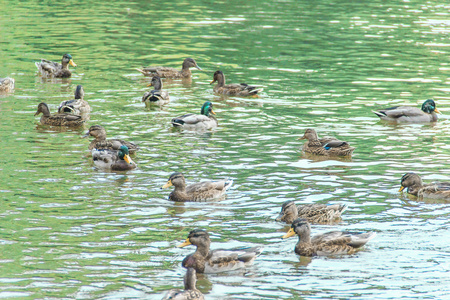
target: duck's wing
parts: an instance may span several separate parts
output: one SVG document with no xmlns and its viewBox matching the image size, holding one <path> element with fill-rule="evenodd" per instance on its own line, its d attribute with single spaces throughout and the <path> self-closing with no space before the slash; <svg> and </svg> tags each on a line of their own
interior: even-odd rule
<svg viewBox="0 0 450 300">
<path fill-rule="evenodd" d="M 36 65 L 38 68 L 49 73 L 54 73 L 58 71 L 58 70 L 62 68 L 62 65 L 59 63 L 44 59 L 41 59 L 41 61 L 39 64 L 37 61 Z"/>
<path fill-rule="evenodd" d="M 260 255 L 263 249 L 262 247 L 256 246 L 258 247 L 232 249 L 228 250 L 224 249 L 218 249 L 211 251 L 207 259 L 207 263 L 205 267 L 205 273 L 213 272 L 219 272 L 233 270 L 245 267 L 247 265 L 252 264 L 255 258 Z"/>
<path fill-rule="evenodd" d="M 189 125 L 194 125 L 203 122 L 209 121 L 211 120 L 208 116 L 195 114 L 190 113 L 192 114 L 188 114 L 175 118 L 173 118 L 172 121 L 171 121 L 174 126 L 181 126 L 186 124 Z"/>
<path fill-rule="evenodd" d="M 399 106 L 395 107 L 390 108 L 373 111 L 376 115 L 382 119 L 397 119 L 403 117 L 408 117 L 421 116 L 425 113 L 420 109 L 415 107 L 405 106 Z"/>
</svg>

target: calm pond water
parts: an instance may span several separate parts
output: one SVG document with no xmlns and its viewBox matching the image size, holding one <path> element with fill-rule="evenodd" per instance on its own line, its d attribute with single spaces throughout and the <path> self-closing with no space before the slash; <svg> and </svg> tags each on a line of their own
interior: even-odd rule
<svg viewBox="0 0 450 300">
<path fill-rule="evenodd" d="M 65 1 L 58 4 L 46 1 L 0 1 L 0 77 L 10 76 L 16 79 L 15 93 L 0 96 L 1 152 L 0 298 L 160 299 L 167 289 L 183 286 L 181 260 L 195 248 L 175 248 L 194 227 L 209 230 L 214 248 L 264 245 L 264 253 L 245 271 L 199 276 L 198 286 L 208 299 L 315 299 L 319 298 L 394 299 L 448 299 L 450 205 L 444 201 L 420 201 L 397 193 L 403 173 L 417 171 L 425 181 L 450 180 L 449 61 L 450 6 L 444 1 L 282 1 L 220 1 L 209 7 L 202 1 L 175 1 L 171 3 L 144 1 Z M 293 253 L 296 238 L 281 240 L 288 227 L 274 221 L 282 203 L 288 199 L 301 203 L 344 203 L 350 206 L 339 225 L 312 225 L 313 234 L 334 230 L 376 231 L 378 235 L 360 252 L 352 256 L 307 259 Z M 139 143 L 140 150 L 134 158 L 139 168 L 128 172 L 106 172 L 95 169 L 89 156 L 87 139 L 80 138 L 89 125 L 102 124 L 110 137 L 118 137 Z M 184 57 L 194 57 L 203 71 L 194 69 L 192 81 L 164 81 L 173 101 L 162 109 L 145 110 L 141 98 L 149 81 L 133 69 L 146 65 L 167 65 L 179 68 Z M 37 125 L 39 118 L 34 116 L 38 103 L 45 101 L 54 113 L 60 101 L 70 99 L 77 84 L 82 84 L 93 112 L 86 128 L 64 131 Z M 224 201 L 204 203 L 174 203 L 167 200 L 170 191 L 160 189 L 173 171 L 183 171 L 189 184 L 201 180 L 231 178 L 236 182 Z M 437 124 L 392 126 L 381 123 L 371 110 L 401 104 L 419 106 L 425 99 L 434 98 L 443 114 Z M 351 160 L 313 160 L 301 154 L 299 137 L 311 126 L 322 136 L 337 136 L 357 148 Z M 172 130 L 169 119 L 187 112 L 197 112 L 206 100 L 212 101 L 220 123 L 217 131 L 201 134 Z M 257 84 L 265 88 L 260 98 L 217 97 L 209 83 L 215 70 L 223 70 L 229 82 Z M 70 80 L 41 80 L 33 63 L 43 57 L 59 61 L 63 53 L 70 53 L 78 65 Z"/>
</svg>

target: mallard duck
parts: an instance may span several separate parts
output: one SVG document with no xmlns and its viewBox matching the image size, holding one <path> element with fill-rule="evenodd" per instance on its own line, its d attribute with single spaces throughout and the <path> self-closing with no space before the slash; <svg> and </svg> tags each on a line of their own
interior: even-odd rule
<svg viewBox="0 0 450 300">
<path fill-rule="evenodd" d="M 41 59 L 41 62 L 35 62 L 35 64 L 38 69 L 44 77 L 49 77 L 66 78 L 71 77 L 71 72 L 68 67 L 69 64 L 74 67 L 78 66 L 73 62 L 72 56 L 69 54 L 64 54 L 62 58 L 61 64 L 49 60 Z"/>
<path fill-rule="evenodd" d="M 169 200 L 180 202 L 199 201 L 204 201 L 219 198 L 225 194 L 228 189 L 232 186 L 234 180 L 210 181 L 204 181 L 186 186 L 185 179 L 182 173 L 177 172 L 170 175 L 168 182 L 161 188 L 167 188 L 171 186 L 175 186 L 175 190 L 171 192 L 169 196 Z"/>
<path fill-rule="evenodd" d="M 236 96 L 251 96 L 255 95 L 259 92 L 263 91 L 263 88 L 258 88 L 254 86 L 250 86 L 244 83 L 238 84 L 225 84 L 225 77 L 222 71 L 217 70 L 214 74 L 213 81 L 209 82 L 212 84 L 217 81 L 217 85 L 213 89 L 214 93 Z"/>
<path fill-rule="evenodd" d="M 307 153 L 324 156 L 351 156 L 355 148 L 350 146 L 347 142 L 331 138 L 319 139 L 317 134 L 315 130 L 310 128 L 305 131 L 304 135 L 301 139 L 306 139 L 308 140 L 303 146 L 302 150 Z"/>
<path fill-rule="evenodd" d="M 142 102 L 144 102 L 147 108 L 151 105 L 149 104 L 155 104 L 159 106 L 165 105 L 165 104 L 169 103 L 170 100 L 168 91 L 164 90 L 162 90 L 163 86 L 161 79 L 159 76 L 153 76 L 151 82 L 149 86 L 153 86 L 154 90 L 145 93 L 143 97 L 142 98 Z"/>
<path fill-rule="evenodd" d="M 436 107 L 434 100 L 428 98 L 422 105 L 421 109 L 415 107 L 405 106 L 399 106 L 381 110 L 373 111 L 377 116 L 386 121 L 398 123 L 411 123 L 432 122 L 436 122 L 439 117 L 435 114 L 440 112 Z"/>
<path fill-rule="evenodd" d="M 319 204 L 309 204 L 296 206 L 293 201 L 287 201 L 282 204 L 281 211 L 279 215 L 276 219 L 276 221 L 282 221 L 288 224 L 292 224 L 293 221 L 300 217 L 305 219 L 312 223 L 327 223 L 335 221 L 340 219 L 342 213 L 347 209 L 347 205 L 335 204 L 331 205 Z"/>
<path fill-rule="evenodd" d="M 0 78 L 0 92 L 9 92 L 13 90 L 15 86 L 15 81 L 13 78 L 7 77 L 5 78 Z"/>
<path fill-rule="evenodd" d="M 174 68 L 157 66 L 144 67 L 141 69 L 135 69 L 137 70 L 146 76 L 153 76 L 157 75 L 161 78 L 169 78 L 173 79 L 186 78 L 190 78 L 191 74 L 190 67 L 194 67 L 200 70 L 202 70 L 197 64 L 195 60 L 191 58 L 186 58 L 183 62 L 182 66 L 182 70 L 180 71 Z"/>
<path fill-rule="evenodd" d="M 184 247 L 190 245 L 195 245 L 197 248 L 195 252 L 185 257 L 181 265 L 186 268 L 192 267 L 199 273 L 215 273 L 233 270 L 243 268 L 248 265 L 251 265 L 256 257 L 260 255 L 263 249 L 262 247 L 243 248 L 226 250 L 227 249 L 222 249 L 210 250 L 210 240 L 209 235 L 205 230 L 197 229 L 190 232 L 185 242 L 176 247 Z"/>
<path fill-rule="evenodd" d="M 89 150 L 96 149 L 119 150 L 122 145 L 125 145 L 130 153 L 133 154 L 138 150 L 138 147 L 133 143 L 118 139 L 106 139 L 106 131 L 103 126 L 98 125 L 94 125 L 89 128 L 88 132 L 82 137 L 93 136 L 95 138 L 90 144 L 88 148 Z"/>
<path fill-rule="evenodd" d="M 403 192 L 403 189 L 407 188 L 407 193 L 416 196 L 420 198 L 437 199 L 450 199 L 450 182 L 436 182 L 424 185 L 422 180 L 420 176 L 415 173 L 410 172 L 402 176 L 401 181 L 401 186 L 399 192 Z"/>
<path fill-rule="evenodd" d="M 170 299 L 175 300 L 204 300 L 204 296 L 196 287 L 196 272 L 193 267 L 188 268 L 184 277 L 184 291 L 174 289 L 170 290 L 162 300 Z"/>
<path fill-rule="evenodd" d="M 130 170 L 136 168 L 136 165 L 129 155 L 129 150 L 126 145 L 122 145 L 118 151 L 114 150 L 102 149 L 92 149 L 92 156 L 94 163 L 98 168 L 105 169 L 117 170 L 121 171 L 126 170 Z"/>
<path fill-rule="evenodd" d="M 83 85 L 78 85 L 76 88 L 74 95 L 74 99 L 61 102 L 61 103 L 58 108 L 58 113 L 68 113 L 77 115 L 81 115 L 82 117 L 86 119 L 87 114 L 89 114 L 91 110 L 91 109 L 88 102 L 84 99 L 84 90 L 82 86 Z"/>
<path fill-rule="evenodd" d="M 68 114 L 64 113 L 51 115 L 47 104 L 42 102 L 38 106 L 37 111 L 34 116 L 38 116 L 41 112 L 43 114 L 40 119 L 41 124 L 55 126 L 67 126 L 74 127 L 83 125 L 85 121 L 82 117 L 78 115 Z"/>
<path fill-rule="evenodd" d="M 293 222 L 289 231 L 281 238 L 288 238 L 297 234 L 299 238 L 298 242 L 295 247 L 295 252 L 302 256 L 320 256 L 333 255 L 352 254 L 359 250 L 359 248 L 365 245 L 365 244 L 376 236 L 376 232 L 357 233 L 334 231 L 315 236 L 311 238 L 310 235 L 311 229 L 310 225 L 306 219 L 299 218 Z"/>
<path fill-rule="evenodd" d="M 214 105 L 208 101 L 203 104 L 200 115 L 191 113 L 180 116 L 172 119 L 171 122 L 174 127 L 180 127 L 184 129 L 191 130 L 196 130 L 200 131 L 212 129 L 218 126 L 218 120 L 214 117 L 215 113 L 212 109 Z"/>
</svg>

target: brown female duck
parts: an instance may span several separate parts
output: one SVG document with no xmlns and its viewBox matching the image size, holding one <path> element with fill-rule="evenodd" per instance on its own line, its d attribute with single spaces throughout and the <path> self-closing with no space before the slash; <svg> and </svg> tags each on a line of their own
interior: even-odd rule
<svg viewBox="0 0 450 300">
<path fill-rule="evenodd" d="M 208 234 L 205 230 L 197 229 L 190 232 L 185 242 L 176 247 L 184 247 L 190 245 L 195 245 L 197 248 L 195 252 L 185 257 L 181 265 L 186 268 L 194 268 L 197 273 L 215 273 L 240 269 L 252 264 L 255 258 L 260 255 L 263 249 L 262 247 L 243 248 L 226 250 L 222 249 L 210 250 L 210 246 L 211 242 Z"/>
<path fill-rule="evenodd" d="M 180 71 L 174 68 L 157 66 L 144 67 L 141 69 L 136 69 L 144 75 L 147 76 L 153 76 L 157 75 L 161 78 L 168 78 L 173 79 L 190 78 L 191 74 L 190 67 L 194 67 L 200 70 L 202 70 L 197 64 L 195 60 L 191 58 L 186 58 L 183 62 L 182 66 L 182 70 Z"/>
<path fill-rule="evenodd" d="M 204 181 L 186 186 L 185 179 L 182 173 L 177 172 L 170 175 L 168 182 L 161 188 L 167 188 L 171 186 L 175 186 L 175 190 L 171 192 L 169 196 L 169 200 L 180 202 L 199 201 L 203 201 L 215 199 L 219 198 L 224 195 L 228 189 L 232 186 L 234 180 L 210 181 Z"/>
<path fill-rule="evenodd" d="M 15 85 L 15 81 L 13 78 L 7 77 L 5 78 L 0 78 L 0 92 L 10 92 L 13 90 L 14 90 Z"/>
<path fill-rule="evenodd" d="M 203 104 L 200 115 L 191 113 L 180 116 L 172 119 L 171 122 L 174 127 L 178 127 L 189 130 L 193 130 L 202 131 L 212 129 L 218 126 L 218 120 L 214 117 L 215 113 L 212 109 L 214 105 L 210 101 L 208 101 Z"/>
<path fill-rule="evenodd" d="M 297 234 L 299 238 L 298 242 L 295 247 L 295 252 L 302 256 L 322 256 L 333 255 L 352 254 L 359 250 L 359 248 L 365 245 L 365 244 L 376 236 L 376 232 L 356 233 L 336 231 L 326 233 L 312 237 L 310 235 L 311 229 L 310 225 L 306 219 L 299 218 L 293 222 L 288 233 L 281 238 L 287 238 Z"/>
<path fill-rule="evenodd" d="M 175 300 L 204 300 L 204 296 L 196 287 L 196 272 L 194 268 L 188 268 L 184 277 L 184 291 L 174 289 L 170 290 L 162 300 L 166 300 L 170 299 Z"/>
<path fill-rule="evenodd" d="M 355 148 L 350 146 L 347 142 L 331 138 L 319 139 L 317 134 L 315 130 L 310 128 L 305 131 L 304 135 L 301 139 L 307 139 L 307 142 L 304 144 L 302 149 L 304 152 L 322 156 L 351 156 Z"/>
<path fill-rule="evenodd" d="M 303 218 L 312 223 L 328 223 L 341 220 L 341 213 L 347 209 L 347 205 L 335 204 L 331 205 L 319 204 L 309 204 L 296 206 L 293 201 L 287 201 L 282 204 L 281 211 L 279 215 L 276 219 L 276 221 L 282 221 L 288 224 L 292 224 L 293 221 L 299 218 Z"/>
<path fill-rule="evenodd" d="M 102 149 L 92 149 L 92 156 L 94 163 L 98 168 L 103 169 L 108 169 L 121 171 L 130 170 L 136 168 L 136 163 L 130 158 L 129 153 L 128 146 L 122 145 L 118 151 L 114 150 Z"/>
<path fill-rule="evenodd" d="M 212 89 L 215 93 L 234 96 L 251 96 L 255 95 L 259 92 L 263 91 L 263 88 L 258 88 L 254 86 L 250 86 L 244 83 L 238 84 L 225 84 L 225 76 L 222 71 L 217 70 L 214 74 L 213 79 L 210 84 L 212 84 L 217 81 L 217 85 Z"/>
<path fill-rule="evenodd" d="M 36 66 L 41 73 L 43 77 L 69 78 L 72 74 L 68 67 L 69 64 L 74 67 L 77 65 L 73 61 L 71 54 L 64 54 L 62 59 L 61 64 L 49 60 L 41 59 L 41 62 L 35 62 Z"/>
<path fill-rule="evenodd" d="M 146 107 L 150 107 L 151 104 L 154 104 L 160 106 L 167 104 L 170 100 L 168 91 L 162 89 L 163 85 L 160 77 L 158 76 L 153 76 L 151 82 L 149 86 L 153 86 L 154 90 L 145 93 L 141 101 L 145 103 Z"/>
<path fill-rule="evenodd" d="M 85 100 L 84 99 L 84 90 L 82 86 L 83 85 L 78 85 L 76 88 L 74 95 L 74 99 L 61 102 L 58 108 L 58 113 L 68 113 L 77 115 L 81 115 L 84 119 L 87 119 L 89 114 L 91 110 L 89 103 Z"/>
<path fill-rule="evenodd" d="M 415 107 L 407 106 L 400 106 L 374 111 L 373 112 L 382 120 L 395 123 L 413 123 L 436 122 L 439 117 L 435 114 L 440 112 L 436 107 L 436 103 L 431 99 L 427 99 L 422 105 L 421 109 Z"/>
<path fill-rule="evenodd" d="M 82 117 L 78 115 L 68 114 L 64 113 L 60 114 L 51 115 L 47 104 L 42 102 L 38 106 L 37 112 L 35 113 L 35 117 L 41 113 L 43 114 L 40 119 L 41 124 L 45 125 L 58 126 L 67 126 L 74 127 L 83 125 L 85 121 Z"/>
<path fill-rule="evenodd" d="M 89 146 L 89 150 L 96 149 L 119 150 L 122 145 L 127 146 L 129 153 L 134 154 L 139 148 L 133 143 L 118 139 L 106 139 L 106 131 L 103 126 L 98 125 L 94 125 L 89 128 L 88 132 L 82 137 L 94 136 L 92 137 L 96 138 L 91 142 Z"/>
<path fill-rule="evenodd" d="M 446 200 L 450 199 L 450 182 L 436 182 L 428 184 L 424 184 L 420 176 L 415 173 L 410 172 L 402 176 L 401 181 L 401 186 L 399 192 L 403 191 L 403 189 L 407 188 L 407 193 L 416 196 L 420 198 L 437 199 L 442 199 Z"/>
</svg>

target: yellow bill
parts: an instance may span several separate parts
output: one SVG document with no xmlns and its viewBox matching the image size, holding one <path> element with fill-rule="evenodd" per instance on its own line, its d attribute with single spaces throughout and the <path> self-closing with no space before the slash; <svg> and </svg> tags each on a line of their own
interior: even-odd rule
<svg viewBox="0 0 450 300">
<path fill-rule="evenodd" d="M 191 243 L 188 237 L 182 244 L 177 245 L 177 247 L 181 248 L 186 246 L 191 245 Z"/>
<path fill-rule="evenodd" d="M 209 83 L 212 84 L 217 80 L 214 80 Z"/>
<path fill-rule="evenodd" d="M 73 62 L 72 58 L 69 62 L 70 65 L 74 67 L 78 66 Z"/>
<path fill-rule="evenodd" d="M 211 109 L 211 113 L 215 115 L 217 114 L 212 110 Z"/>
<path fill-rule="evenodd" d="M 133 164 L 133 162 L 130 157 L 129 155 L 125 154 L 124 159 L 128 164 Z"/>
<path fill-rule="evenodd" d="M 291 237 L 295 235 L 296 234 L 293 228 L 289 228 L 291 229 L 283 236 L 282 237 L 283 239 Z"/>
<path fill-rule="evenodd" d="M 170 179 L 167 183 L 162 186 L 162 188 L 167 188 L 173 186 L 172 182 L 171 181 Z"/>
<path fill-rule="evenodd" d="M 405 187 L 403 186 L 401 186 L 398 192 L 402 192 Z"/>
<path fill-rule="evenodd" d="M 436 107 L 434 111 L 435 112 L 441 114 L 442 114 Z"/>
</svg>

